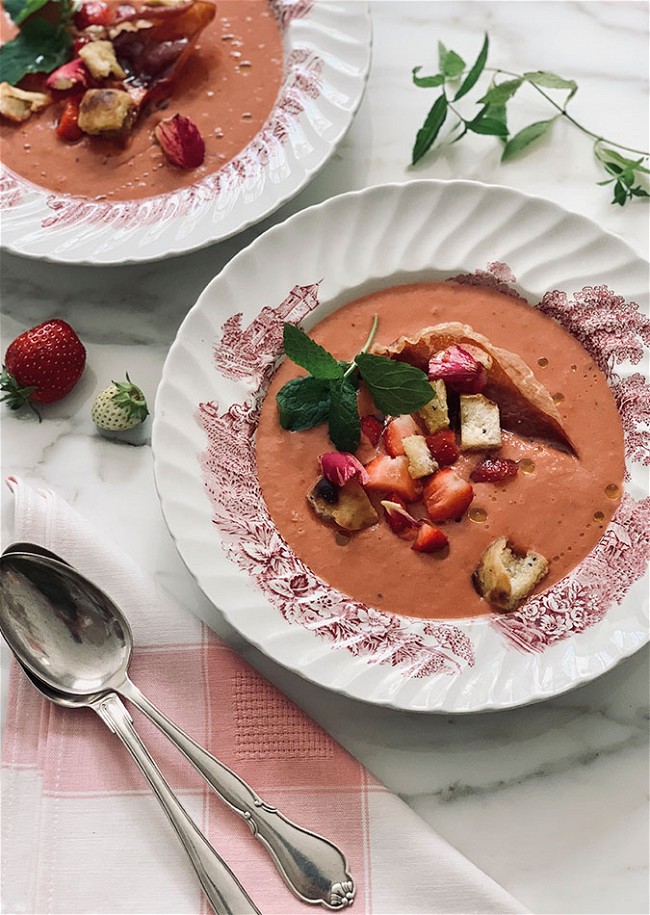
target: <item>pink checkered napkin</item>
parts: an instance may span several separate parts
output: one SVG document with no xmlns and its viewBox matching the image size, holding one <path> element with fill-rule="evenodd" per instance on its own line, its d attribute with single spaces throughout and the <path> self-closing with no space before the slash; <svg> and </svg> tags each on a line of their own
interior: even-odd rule
<svg viewBox="0 0 650 915">
<path fill-rule="evenodd" d="M 344 850 L 358 889 L 352 913 L 427 913 L 520 913 L 526 909 L 446 843 L 313 722 L 191 615 L 158 589 L 130 559 L 52 492 L 34 489 L 13 478 L 8 482 L 15 496 L 15 540 L 30 540 L 56 551 L 105 589 L 125 611 L 132 625 L 137 646 L 131 668 L 133 681 L 199 742 L 243 776 L 265 800 L 335 841 Z M 208 913 L 208 905 L 168 821 L 128 753 L 91 710 L 66 710 L 45 701 L 16 666 L 12 667 L 3 748 L 2 807 L 2 911 L 14 913 L 112 913 Z M 184 805 L 236 873 L 264 915 L 298 915 L 316 911 L 293 897 L 244 822 L 214 796 L 191 766 L 152 725 L 134 710 L 136 725 Z"/>
</svg>

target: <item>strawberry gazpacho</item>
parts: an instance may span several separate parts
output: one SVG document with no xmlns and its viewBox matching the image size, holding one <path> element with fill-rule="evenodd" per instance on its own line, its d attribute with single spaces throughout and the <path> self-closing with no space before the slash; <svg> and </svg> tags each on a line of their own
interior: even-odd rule
<svg viewBox="0 0 650 915">
<path fill-rule="evenodd" d="M 3 9 L 0 57 L 0 135 L 3 163 L 18 175 L 49 190 L 97 200 L 130 200 L 164 194 L 189 185 L 219 170 L 257 135 L 273 108 L 281 85 L 283 66 L 282 33 L 268 0 L 139 0 L 85 0 L 76 4 L 66 0 L 14 0 Z"/>
<path fill-rule="evenodd" d="M 514 295 L 450 281 L 392 287 L 367 295 L 335 311 L 307 333 L 285 324 L 285 359 L 273 379 L 261 411 L 256 443 L 258 475 L 264 500 L 281 535 L 313 572 L 348 596 L 374 607 L 408 616 L 449 619 L 512 611 L 531 595 L 559 581 L 595 547 L 621 499 L 624 470 L 624 442 L 619 413 L 604 376 L 578 342 L 559 325 Z"/>
</svg>

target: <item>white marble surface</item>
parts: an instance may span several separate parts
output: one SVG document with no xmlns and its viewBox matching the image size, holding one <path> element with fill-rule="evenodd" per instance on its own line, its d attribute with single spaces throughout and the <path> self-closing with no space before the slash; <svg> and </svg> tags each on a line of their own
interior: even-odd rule
<svg viewBox="0 0 650 915">
<path fill-rule="evenodd" d="M 56 314 L 72 323 L 88 347 L 89 365 L 74 394 L 48 410 L 44 422 L 2 410 L 2 472 L 50 485 L 121 543 L 169 589 L 199 611 L 204 599 L 182 564 L 162 520 L 153 482 L 151 448 L 111 443 L 96 434 L 89 415 L 92 397 L 109 379 L 128 370 L 153 401 L 165 355 L 180 322 L 204 286 L 231 257 L 267 227 L 299 209 L 342 191 L 413 177 L 468 178 L 511 186 L 549 198 L 594 220 L 648 256 L 648 207 L 643 201 L 621 209 L 610 205 L 608 191 L 594 185 L 600 177 L 588 140 L 567 124 L 557 124 L 552 137 L 510 165 L 500 165 L 497 141 L 473 137 L 412 169 L 408 166 L 413 136 L 435 96 L 411 85 L 410 72 L 414 65 L 435 66 L 438 39 L 471 60 L 487 29 L 492 43 L 490 62 L 512 70 L 548 69 L 577 80 L 580 86 L 572 110 L 587 126 L 631 146 L 645 148 L 648 142 L 648 5 L 643 2 L 446 2 L 374 1 L 374 57 L 367 92 L 355 121 L 335 155 L 305 191 L 261 225 L 223 244 L 159 264 L 105 269 L 59 267 L 6 255 L 2 257 L 3 349 L 18 332 Z M 305 683 L 241 643 L 224 625 L 223 632 L 270 678 L 299 703 L 446 838 L 536 913 L 648 913 L 648 651 L 642 651 L 597 681 L 549 703 L 504 713 L 456 719 L 399 714 L 358 704 Z M 531 121 L 549 116 L 532 93 L 516 107 Z M 11 497 L 3 490 L 3 542 L 10 540 Z"/>
</svg>

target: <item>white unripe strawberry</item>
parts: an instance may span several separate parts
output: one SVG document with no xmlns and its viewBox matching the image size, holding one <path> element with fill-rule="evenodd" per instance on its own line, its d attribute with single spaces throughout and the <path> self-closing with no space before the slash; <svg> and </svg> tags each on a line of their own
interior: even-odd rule
<svg viewBox="0 0 650 915">
<path fill-rule="evenodd" d="M 149 413 L 143 392 L 131 382 L 127 372 L 125 382 L 112 382 L 98 394 L 93 404 L 91 415 L 92 419 L 98 428 L 108 431 L 117 432 L 131 429 L 143 422 Z"/>
</svg>

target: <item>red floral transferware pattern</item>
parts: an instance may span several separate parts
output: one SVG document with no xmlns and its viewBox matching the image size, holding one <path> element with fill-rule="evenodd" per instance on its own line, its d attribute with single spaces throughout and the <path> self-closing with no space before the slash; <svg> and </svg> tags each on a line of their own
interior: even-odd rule
<svg viewBox="0 0 650 915">
<path fill-rule="evenodd" d="M 212 201 L 226 210 L 230 209 L 244 185 L 258 181 L 277 148 L 286 144 L 298 118 L 304 112 L 307 100 L 317 98 L 321 92 L 323 61 L 309 50 L 302 48 L 291 51 L 286 61 L 282 88 L 275 106 L 261 130 L 246 148 L 218 171 L 192 186 L 164 195 L 140 200 L 109 202 L 96 201 L 62 195 L 48 195 L 46 202 L 53 214 L 42 220 L 41 228 L 72 226 L 79 223 L 109 225 L 122 228 L 155 224 L 174 218 L 185 217 Z M 30 182 L 0 166 L 0 207 L 7 209 L 20 203 L 24 193 L 35 188 Z M 284 32 L 294 20 L 306 16 L 313 5 L 313 0 L 272 0 L 271 9 Z"/>
<path fill-rule="evenodd" d="M 200 403 L 197 417 L 207 437 L 207 450 L 201 455 L 202 477 L 227 556 L 251 576 L 288 622 L 297 623 L 370 662 L 393 665 L 404 678 L 456 673 L 476 663 L 471 639 L 460 627 L 439 621 L 408 620 L 353 601 L 315 576 L 290 549 L 277 530 L 266 509 L 256 475 L 254 438 L 261 405 L 282 353 L 282 322 L 299 323 L 318 306 L 318 285 L 296 286 L 278 308 L 265 307 L 247 328 L 242 328 L 241 313 L 227 319 L 214 352 L 215 367 L 222 374 L 250 386 L 251 396 L 222 414 L 214 402 Z M 560 582 L 509 614 L 483 618 L 513 646 L 526 652 L 538 652 L 597 623 L 614 603 L 620 602 L 632 583 L 642 576 L 650 558 L 650 499 L 636 501 L 626 493 L 603 537 L 591 554 Z M 562 292 L 547 293 L 538 307 L 578 338 L 607 376 L 622 416 L 628 460 L 650 464 L 650 434 L 644 426 L 650 417 L 650 388 L 639 372 L 623 380 L 614 373 L 615 364 L 640 361 L 650 328 L 634 303 L 627 303 L 605 287 L 585 288 L 571 300 Z M 489 264 L 488 270 L 452 278 L 458 281 L 514 291 L 507 285 L 516 279 L 505 264 Z"/>
</svg>

